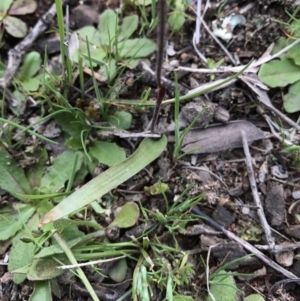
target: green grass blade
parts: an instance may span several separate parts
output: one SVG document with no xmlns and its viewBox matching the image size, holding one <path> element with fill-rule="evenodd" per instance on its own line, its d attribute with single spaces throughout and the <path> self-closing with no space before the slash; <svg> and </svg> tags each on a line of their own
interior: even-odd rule
<svg viewBox="0 0 300 301">
<path fill-rule="evenodd" d="M 41 225 L 60 219 L 78 210 L 84 206 L 99 198 L 127 180 L 137 173 L 158 157 L 166 147 L 167 143 L 167 138 L 163 135 L 159 140 L 145 139 L 142 141 L 139 147 L 132 155 L 122 162 L 110 168 L 89 182 L 66 198 L 42 218 L 40 222 Z"/>
</svg>

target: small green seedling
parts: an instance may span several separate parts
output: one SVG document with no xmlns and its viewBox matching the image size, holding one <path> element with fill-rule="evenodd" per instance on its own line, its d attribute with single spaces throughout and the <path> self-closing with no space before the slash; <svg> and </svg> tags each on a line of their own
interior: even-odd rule
<svg viewBox="0 0 300 301">
<path fill-rule="evenodd" d="M 0 5 L 0 32 L 2 37 L 4 30 L 14 37 L 19 38 L 23 38 L 27 33 L 27 25 L 21 20 L 12 15 L 24 15 L 32 13 L 36 10 L 37 4 L 35 0 L 15 0 L 17 1 L 9 0 L 1 0 Z"/>
<path fill-rule="evenodd" d="M 138 16 L 136 15 L 125 17 L 120 26 L 118 16 L 112 9 L 108 9 L 99 16 L 99 25 L 97 29 L 91 26 L 82 27 L 78 32 L 78 40 L 79 46 L 78 50 L 73 53 L 71 57 L 75 62 L 79 62 L 78 55 L 83 56 L 83 64 L 89 66 L 88 53 L 88 46 L 90 49 L 90 57 L 92 61 L 92 66 L 100 65 L 100 71 L 102 75 L 111 80 L 117 74 L 117 63 L 133 68 L 137 65 L 140 59 L 148 56 L 154 52 L 156 48 L 156 44 L 151 40 L 147 38 L 130 38 L 137 29 L 138 27 Z M 86 45 L 88 40 L 89 46 Z"/>
</svg>

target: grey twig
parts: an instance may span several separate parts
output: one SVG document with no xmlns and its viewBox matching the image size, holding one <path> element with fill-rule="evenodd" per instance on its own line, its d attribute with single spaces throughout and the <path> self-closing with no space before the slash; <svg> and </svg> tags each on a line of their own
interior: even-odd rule
<svg viewBox="0 0 300 301">
<path fill-rule="evenodd" d="M 273 236 L 272 235 L 271 229 L 266 219 L 262 205 L 259 196 L 256 183 L 254 176 L 254 173 L 251 160 L 251 155 L 250 153 L 246 135 L 245 131 L 241 130 L 241 134 L 245 156 L 246 167 L 247 165 L 248 176 L 251 188 L 254 201 L 256 206 L 258 207 L 257 212 L 259 219 L 264 230 L 267 241 L 269 246 L 271 250 L 273 250 L 275 246 L 275 241 Z"/>
<path fill-rule="evenodd" d="M 49 10 L 44 14 L 36 24 L 28 35 L 18 44 L 12 49 L 8 53 L 8 61 L 5 72 L 3 76 L 0 80 L 0 86 L 5 87 L 8 85 L 14 76 L 21 62 L 23 57 L 26 52 L 32 45 L 39 35 L 46 30 L 52 21 L 56 14 L 56 6 L 54 3 Z"/>
</svg>

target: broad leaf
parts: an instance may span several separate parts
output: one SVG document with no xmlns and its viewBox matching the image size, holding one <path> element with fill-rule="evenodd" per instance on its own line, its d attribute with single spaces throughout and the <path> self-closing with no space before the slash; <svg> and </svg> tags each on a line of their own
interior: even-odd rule
<svg viewBox="0 0 300 301">
<path fill-rule="evenodd" d="M 32 13 L 36 10 L 37 6 L 37 4 L 35 0 L 15 0 L 10 9 L 9 10 L 9 15 L 23 15 Z"/>
<path fill-rule="evenodd" d="M 26 80 L 22 80 L 20 83 L 25 91 L 34 92 L 32 91 L 37 91 L 39 89 L 40 81 L 36 78 L 29 78 Z"/>
<path fill-rule="evenodd" d="M 275 60 L 270 62 L 262 65 L 259 71 L 258 76 L 261 81 L 271 87 L 284 87 L 290 84 L 294 83 L 300 79 L 300 67 L 295 65 L 293 61 L 288 59 L 280 60 Z"/>
<path fill-rule="evenodd" d="M 34 290 L 31 296 L 30 297 L 29 301 L 42 301 L 40 300 L 47 301 L 52 301 L 52 297 L 50 281 L 38 281 L 34 282 Z"/>
<path fill-rule="evenodd" d="M 33 243 L 25 243 L 20 239 L 21 237 L 24 233 L 20 233 L 13 241 L 13 245 L 9 254 L 9 259 L 8 270 L 14 274 L 13 275 L 13 279 L 15 283 L 19 284 L 23 282 L 26 278 L 26 274 L 13 273 L 15 271 L 21 268 L 25 267 L 32 262 L 34 255 L 35 248 L 35 244 Z"/>
<path fill-rule="evenodd" d="M 56 277 L 60 275 L 63 271 L 62 269 L 57 269 L 58 263 L 54 259 L 50 258 L 45 258 L 41 259 L 35 259 L 31 265 L 28 272 L 27 277 L 29 280 L 36 281 L 51 279 Z"/>
<path fill-rule="evenodd" d="M 7 191 L 13 195 L 20 194 L 26 194 L 30 193 L 31 189 L 30 184 L 28 180 L 25 175 L 24 171 L 14 160 L 9 153 L 3 150 L 0 150 L 0 188 Z"/>
<path fill-rule="evenodd" d="M 20 75 L 26 79 L 29 79 L 33 77 L 40 69 L 42 61 L 39 53 L 35 51 L 32 51 L 26 55 L 23 61 L 23 64 L 22 75 Z"/>
<path fill-rule="evenodd" d="M 27 206 L 22 207 L 18 210 L 2 210 L 0 213 L 0 241 L 5 240 L 13 236 L 16 232 L 20 230 L 33 214 L 35 212 L 35 208 L 34 207 L 30 205 L 25 205 Z"/>
<path fill-rule="evenodd" d="M 127 202 L 121 209 L 113 221 L 108 227 L 112 227 L 116 226 L 120 228 L 128 228 L 134 225 L 137 221 L 139 217 L 140 213 L 139 208 L 137 204 L 133 202 Z"/>
<path fill-rule="evenodd" d="M 108 122 L 116 127 L 120 129 L 128 130 L 130 128 L 132 121 L 132 115 L 129 113 L 125 111 L 116 111 L 115 114 L 108 117 Z"/>
<path fill-rule="evenodd" d="M 136 15 L 132 15 L 124 18 L 121 27 L 120 25 L 119 41 L 122 40 L 128 39 L 133 33 L 133 32 L 137 30 L 138 26 L 138 16 Z"/>
<path fill-rule="evenodd" d="M 80 209 L 84 206 L 100 198 L 114 188 L 123 183 L 148 165 L 148 164 L 157 159 L 167 146 L 167 140 L 166 136 L 162 136 L 159 140 L 145 139 L 143 140 L 137 150 L 129 157 L 121 163 L 110 168 L 80 188 L 61 202 L 45 216 L 41 219 L 40 224 L 42 225 L 66 216 Z"/>
<path fill-rule="evenodd" d="M 129 39 L 125 41 L 118 44 L 119 52 L 120 57 L 125 58 L 132 57 L 136 58 L 141 57 L 145 57 L 153 53 L 156 49 L 156 45 L 152 40 L 145 38 L 141 38 L 137 39 Z"/>
<path fill-rule="evenodd" d="M 71 179 L 72 174 L 73 170 L 76 173 L 80 168 L 82 164 L 83 156 L 81 152 L 66 151 L 59 156 L 55 159 L 53 164 L 48 170 L 44 176 L 41 181 L 41 186 L 40 191 L 44 193 L 52 193 L 60 191 L 64 186 L 66 182 Z"/>
<path fill-rule="evenodd" d="M 95 27 L 91 26 L 85 26 L 78 30 L 78 37 L 80 40 L 80 44 L 86 46 L 86 40 L 91 45 L 90 47 L 92 48 L 92 45 L 99 46 L 101 46 L 101 37 L 99 32 Z"/>
<path fill-rule="evenodd" d="M 13 2 L 13 0 L 1 0 L 0 3 L 0 20 L 1 22 L 6 15 L 8 10 L 12 4 Z"/>
<path fill-rule="evenodd" d="M 236 300 L 237 290 L 233 277 L 228 273 L 224 271 L 220 271 L 217 275 L 214 275 L 213 280 L 213 281 L 210 286 L 210 291 L 213 296 L 214 296 L 215 300 L 216 301 L 231 301 Z M 208 300 L 208 301 L 212 301 L 213 300 L 209 295 Z"/>
<path fill-rule="evenodd" d="M 126 159 L 126 155 L 124 149 L 119 147 L 117 144 L 109 142 L 102 141 L 98 141 L 93 143 L 93 145 L 89 148 L 91 153 L 94 158 L 96 158 L 99 162 L 109 166 L 112 166 L 117 164 L 125 160 Z"/>
<path fill-rule="evenodd" d="M 265 300 L 261 295 L 257 294 L 253 294 L 249 296 L 244 299 L 244 301 L 265 301 Z"/>
<path fill-rule="evenodd" d="M 109 9 L 107 9 L 100 15 L 98 28 L 100 33 L 101 44 L 104 45 L 112 45 L 115 38 L 117 33 L 118 19 L 117 15 L 113 10 Z"/>
<path fill-rule="evenodd" d="M 27 25 L 21 20 L 15 17 L 10 16 L 6 16 L 4 20 L 3 21 L 4 26 L 7 32 L 14 37 L 19 38 L 24 38 L 27 32 Z"/>
<path fill-rule="evenodd" d="M 123 258 L 114 263 L 114 264 L 110 269 L 108 274 L 111 279 L 116 282 L 119 283 L 125 280 L 125 279 L 127 272 L 128 267 L 127 264 L 127 260 L 124 258 Z"/>
<path fill-rule="evenodd" d="M 293 84 L 289 86 L 288 93 L 283 96 L 284 105 L 284 109 L 289 113 L 294 113 L 300 111 L 300 101 L 299 97 L 300 89 L 300 81 L 298 81 Z"/>
<path fill-rule="evenodd" d="M 185 21 L 185 19 L 184 12 L 180 11 L 176 11 L 171 14 L 168 19 L 168 23 L 172 31 L 179 31 L 182 27 Z"/>
<path fill-rule="evenodd" d="M 117 71 L 116 60 L 112 59 L 111 58 L 108 62 L 100 67 L 100 71 L 103 76 L 109 80 L 112 80 L 116 74 Z"/>
</svg>

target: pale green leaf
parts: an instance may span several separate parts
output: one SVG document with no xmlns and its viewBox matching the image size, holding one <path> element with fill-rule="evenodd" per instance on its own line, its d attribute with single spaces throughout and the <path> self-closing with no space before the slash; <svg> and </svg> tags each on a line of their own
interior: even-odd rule
<svg viewBox="0 0 300 301">
<path fill-rule="evenodd" d="M 29 92 L 33 91 L 37 91 L 39 89 L 40 81 L 36 78 L 29 78 L 25 80 L 22 80 L 20 83 L 25 91 L 29 91 Z"/>
<path fill-rule="evenodd" d="M 300 50 L 300 45 L 299 43 L 297 44 L 288 50 L 288 54 L 292 60 L 293 60 L 296 65 L 300 66 L 300 54 L 299 56 Z"/>
<path fill-rule="evenodd" d="M 0 188 L 7 191 L 13 195 L 20 194 L 29 194 L 31 190 L 30 184 L 28 180 L 25 175 L 24 170 L 17 164 L 9 153 L 3 150 L 0 150 Z"/>
<path fill-rule="evenodd" d="M 121 27 L 120 25 L 119 41 L 122 40 L 128 39 L 133 33 L 133 32 L 137 30 L 138 26 L 138 16 L 136 15 L 132 15 L 124 18 Z"/>
<path fill-rule="evenodd" d="M 249 296 L 244 299 L 244 301 L 265 301 L 265 300 L 261 295 L 257 294 L 253 294 Z"/>
<path fill-rule="evenodd" d="M 300 81 L 298 81 L 293 84 L 289 86 L 288 93 L 283 96 L 284 108 L 288 113 L 294 113 L 300 111 L 300 101 L 299 97 L 300 89 Z"/>
<path fill-rule="evenodd" d="M 101 74 L 106 78 L 111 81 L 116 74 L 117 68 L 116 64 L 116 60 L 112 59 L 110 59 L 106 64 L 101 66 L 100 69 Z"/>
<path fill-rule="evenodd" d="M 109 166 L 112 166 L 117 164 L 125 160 L 126 159 L 126 155 L 124 149 L 118 146 L 117 144 L 109 142 L 101 141 L 97 141 L 93 143 L 93 144 L 89 149 L 92 156 L 98 160 L 99 162 Z"/>
<path fill-rule="evenodd" d="M 100 198 L 107 193 L 129 179 L 153 161 L 158 158 L 167 146 L 167 140 L 166 136 L 162 136 L 159 140 L 145 139 L 143 140 L 137 150 L 125 160 L 119 164 L 115 165 L 99 175 L 66 198 L 40 220 L 40 224 L 42 225 L 64 217 L 80 209 L 90 203 Z"/>
<path fill-rule="evenodd" d="M 101 46 L 101 37 L 99 31 L 93 26 L 85 26 L 78 30 L 78 37 L 81 41 L 80 45 L 84 45 L 84 49 L 86 49 L 86 40 L 91 45 L 90 47 L 92 48 L 92 45 L 99 46 Z"/>
<path fill-rule="evenodd" d="M 66 182 L 71 178 L 73 170 L 74 170 L 75 174 L 80 168 L 82 164 L 83 156 L 81 152 L 66 151 L 55 159 L 52 166 L 50 166 L 48 170 L 41 180 L 41 186 L 40 191 L 44 193 L 52 193 L 60 191 L 64 187 Z M 76 164 L 75 168 L 74 168 L 75 162 Z M 76 162 L 77 159 L 77 164 Z"/>
<path fill-rule="evenodd" d="M 3 21 L 4 26 L 7 32 L 14 37 L 19 38 L 24 38 L 27 33 L 27 25 L 21 20 L 15 17 L 10 16 L 6 16 L 4 20 Z"/>
<path fill-rule="evenodd" d="M 123 111 L 117 111 L 112 115 L 108 117 L 108 122 L 113 125 L 117 128 L 127 130 L 131 127 L 132 120 L 132 116 L 129 112 Z"/>
<path fill-rule="evenodd" d="M 30 297 L 29 301 L 42 301 L 40 300 L 47 301 L 51 301 L 53 300 L 52 297 L 50 281 L 37 281 L 35 282 L 34 283 L 34 288 L 33 292 Z"/>
<path fill-rule="evenodd" d="M 1 22 L 3 17 L 4 18 L 8 10 L 9 9 L 13 2 L 13 0 L 1 0 L 0 3 L 0 20 Z"/>
<path fill-rule="evenodd" d="M 20 230 L 23 226 L 33 214 L 35 212 L 35 208 L 34 207 L 30 205 L 25 205 L 27 206 L 22 207 L 18 210 L 16 210 L 8 209 L 4 211 L 2 210 L 0 213 L 0 241 L 5 240 L 13 236 L 16 232 Z"/>
<path fill-rule="evenodd" d="M 179 31 L 182 27 L 185 21 L 185 17 L 183 12 L 177 11 L 179 12 L 173 12 L 168 18 L 168 23 L 172 31 Z"/>
<path fill-rule="evenodd" d="M 140 213 L 140 212 L 139 208 L 137 204 L 133 202 L 127 202 L 121 209 L 115 218 L 109 226 L 110 227 L 112 227 L 116 226 L 120 228 L 128 228 L 134 225 L 137 221 L 139 217 Z"/>
<path fill-rule="evenodd" d="M 214 296 L 216 301 L 231 301 L 236 300 L 237 290 L 233 277 L 228 273 L 224 271 L 220 271 L 216 276 L 215 274 L 213 278 L 213 282 L 210 286 L 210 291 L 213 296 Z M 211 301 L 213 300 L 209 295 L 207 301 Z"/>
<path fill-rule="evenodd" d="M 32 281 L 38 281 L 50 279 L 54 278 L 60 275 L 63 271 L 62 269 L 57 269 L 58 263 L 54 259 L 50 258 L 45 258 L 41 259 L 35 259 L 31 265 L 27 274 L 27 278 Z"/>
<path fill-rule="evenodd" d="M 295 65 L 292 60 L 285 59 L 283 60 L 275 60 L 268 63 L 263 64 L 260 69 L 258 75 L 259 79 L 264 83 L 271 87 L 284 87 L 297 81 L 300 79 L 300 67 Z"/>
<path fill-rule="evenodd" d="M 100 15 L 98 28 L 100 33 L 101 44 L 104 45 L 108 45 L 113 44 L 113 40 L 114 40 L 117 33 L 118 20 L 118 16 L 117 15 L 113 10 L 109 9 L 107 9 Z"/>
<path fill-rule="evenodd" d="M 176 295 L 173 297 L 173 301 L 194 301 L 194 299 L 190 296 L 180 295 Z"/>
<path fill-rule="evenodd" d="M 14 271 L 25 267 L 30 264 L 33 260 L 35 248 L 35 244 L 33 243 L 25 243 L 21 240 L 22 234 L 23 236 L 25 232 L 17 234 L 17 238 L 16 236 L 13 241 L 13 245 L 9 254 L 9 259 L 8 270 L 13 273 L 13 279 L 15 283 L 19 284 L 23 282 L 26 278 L 26 274 L 16 273 L 14 273 Z"/>
<path fill-rule="evenodd" d="M 26 77 L 24 78 L 27 79 L 31 78 L 40 70 L 42 61 L 41 57 L 39 53 L 35 51 L 32 51 L 26 55 L 23 61 L 22 77 Z"/>
<path fill-rule="evenodd" d="M 111 279 L 116 282 L 119 283 L 125 280 L 127 272 L 128 267 L 127 264 L 127 260 L 124 258 L 123 258 L 114 263 L 114 264 L 110 269 L 108 274 Z"/>
<path fill-rule="evenodd" d="M 15 0 L 9 10 L 9 15 L 23 15 L 32 13 L 36 10 L 37 6 L 37 4 L 35 0 Z"/>
<path fill-rule="evenodd" d="M 125 58 L 131 57 L 136 58 L 141 57 L 145 57 L 153 53 L 156 49 L 156 45 L 152 40 L 145 38 L 142 38 L 138 39 L 129 39 L 125 41 L 118 44 L 119 52 L 120 57 Z"/>
</svg>

